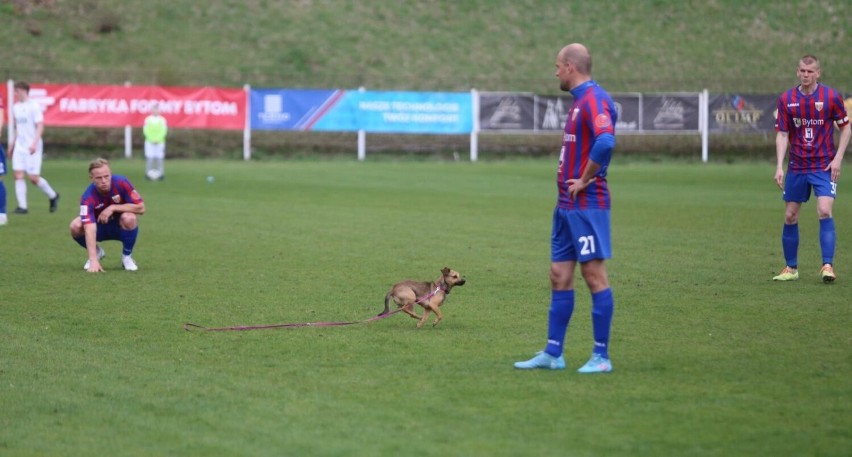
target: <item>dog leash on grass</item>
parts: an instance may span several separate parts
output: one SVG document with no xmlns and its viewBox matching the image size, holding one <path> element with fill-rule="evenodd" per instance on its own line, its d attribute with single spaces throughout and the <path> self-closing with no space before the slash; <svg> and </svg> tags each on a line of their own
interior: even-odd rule
<svg viewBox="0 0 852 457">
<path fill-rule="evenodd" d="M 357 324 L 368 323 L 386 318 L 401 311 L 401 308 L 393 311 L 367 319 L 358 321 L 338 322 L 316 322 L 292 323 L 265 325 L 243 326 L 219 327 L 212 328 L 206 327 L 193 323 L 186 322 L 183 327 L 185 331 L 189 331 L 198 330 L 208 332 L 260 330 L 263 329 L 286 328 L 313 327 L 322 327 L 343 326 Z"/>
</svg>

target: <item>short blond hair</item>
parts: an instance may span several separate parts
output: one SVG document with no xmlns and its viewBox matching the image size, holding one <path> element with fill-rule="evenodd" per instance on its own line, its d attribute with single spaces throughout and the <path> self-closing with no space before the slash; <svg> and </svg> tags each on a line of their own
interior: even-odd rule
<svg viewBox="0 0 852 457">
<path fill-rule="evenodd" d="M 820 67 L 820 63 L 819 59 L 815 56 L 809 54 L 804 56 L 800 59 L 800 62 L 806 65 L 813 65 L 815 64 L 818 70 Z"/>
<path fill-rule="evenodd" d="M 107 159 L 103 158 L 97 158 L 90 162 L 88 169 L 90 176 L 92 171 L 92 170 L 103 167 L 104 166 L 109 166 L 109 162 Z"/>
</svg>

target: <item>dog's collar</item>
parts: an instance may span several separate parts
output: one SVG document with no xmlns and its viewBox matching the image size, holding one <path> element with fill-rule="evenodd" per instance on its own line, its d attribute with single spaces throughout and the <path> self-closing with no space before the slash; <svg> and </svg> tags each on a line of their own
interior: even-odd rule
<svg viewBox="0 0 852 457">
<path fill-rule="evenodd" d="M 436 285 L 436 289 L 425 296 L 418 298 L 415 303 L 421 303 L 427 301 L 440 291 L 446 292 L 444 294 L 449 294 L 448 286 L 444 280 Z"/>
</svg>

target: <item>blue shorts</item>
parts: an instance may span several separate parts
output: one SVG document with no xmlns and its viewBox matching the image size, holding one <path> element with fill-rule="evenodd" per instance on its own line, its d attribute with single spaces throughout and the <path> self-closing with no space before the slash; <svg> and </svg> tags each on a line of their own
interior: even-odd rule
<svg viewBox="0 0 852 457">
<path fill-rule="evenodd" d="M 3 176 L 7 174 L 6 165 L 6 153 L 2 145 L 0 145 L 0 176 Z"/>
<path fill-rule="evenodd" d="M 114 218 L 105 224 L 100 223 L 96 223 L 97 227 L 97 235 L 96 239 L 98 242 L 108 240 L 121 240 L 120 235 L 121 230 L 120 223 L 118 218 Z"/>
<path fill-rule="evenodd" d="M 830 171 L 818 171 L 816 172 L 800 173 L 792 172 L 788 173 L 785 178 L 785 185 L 782 199 L 787 202 L 794 202 L 803 203 L 809 200 L 811 189 L 816 197 L 827 197 L 836 198 L 837 184 L 830 180 Z"/>
<path fill-rule="evenodd" d="M 576 261 L 582 263 L 596 259 L 611 259 L 610 210 L 566 210 L 558 207 L 554 210 L 551 240 L 551 262 Z"/>
</svg>

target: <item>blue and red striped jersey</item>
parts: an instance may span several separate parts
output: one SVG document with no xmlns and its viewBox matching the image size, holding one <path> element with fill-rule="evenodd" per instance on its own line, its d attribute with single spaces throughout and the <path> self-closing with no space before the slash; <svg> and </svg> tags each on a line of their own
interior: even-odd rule
<svg viewBox="0 0 852 457">
<path fill-rule="evenodd" d="M 833 135 L 835 122 L 841 127 L 849 122 L 845 107 L 841 95 L 833 89 L 822 84 L 818 84 L 814 93 L 806 95 L 801 93 L 798 86 L 787 91 L 778 99 L 775 132 L 788 132 L 790 151 L 788 163 L 788 171 L 803 172 L 811 172 L 825 169 L 836 155 Z"/>
<path fill-rule="evenodd" d="M 87 224 L 96 223 L 99 214 L 108 206 L 129 203 L 138 204 L 144 201 L 127 178 L 120 175 L 112 175 L 110 189 L 107 194 L 101 194 L 97 189 L 94 183 L 90 184 L 81 197 L 80 216 L 83 224 Z"/>
<path fill-rule="evenodd" d="M 568 113 L 563 136 L 563 144 L 560 154 L 557 182 L 559 191 L 558 207 L 570 210 L 577 209 L 610 209 L 610 196 L 606 178 L 608 164 L 599 164 L 602 166 L 595 178 L 573 201 L 569 199 L 567 180 L 580 178 L 589 160 L 590 152 L 598 136 L 607 133 L 615 135 L 615 125 L 617 121 L 617 112 L 614 104 L 608 93 L 594 81 L 589 81 L 572 89 L 573 103 Z"/>
</svg>

